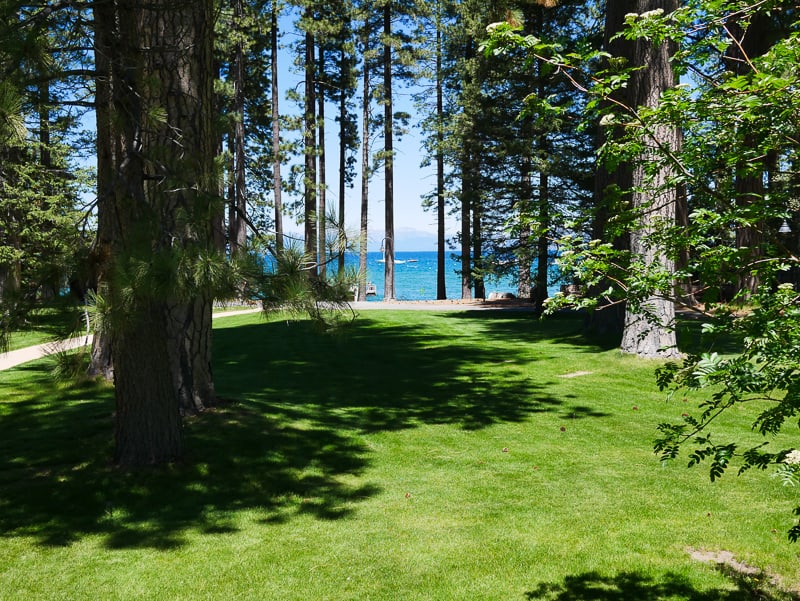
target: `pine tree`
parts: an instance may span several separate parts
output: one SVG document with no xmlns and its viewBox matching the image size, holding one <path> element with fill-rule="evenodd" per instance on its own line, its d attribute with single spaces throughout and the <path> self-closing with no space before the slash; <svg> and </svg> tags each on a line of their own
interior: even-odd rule
<svg viewBox="0 0 800 601">
<path fill-rule="evenodd" d="M 60 22 L 55 21 L 52 10 L 9 1 L 0 11 L 0 67 L 4 74 L 0 87 L 0 348 L 5 344 L 7 332 L 23 321 L 39 299 L 59 294 L 66 280 L 78 281 L 76 259 L 83 243 L 75 225 L 82 218 L 77 209 L 81 182 L 75 169 L 69 165 L 74 152 L 68 144 L 84 102 L 74 94 L 91 70 L 85 67 L 84 54 L 79 40 L 75 40 L 71 28 L 84 17 L 81 8 L 61 7 Z"/>
<path fill-rule="evenodd" d="M 182 455 L 180 412 L 188 408 L 198 410 L 214 401 L 210 348 L 214 253 L 212 225 L 217 206 L 213 160 L 217 145 L 213 125 L 213 12 L 211 0 L 171 3 L 143 3 L 135 6 L 111 2 L 102 4 L 103 16 L 97 20 L 98 38 L 114 44 L 98 46 L 108 52 L 112 115 L 111 147 L 120 149 L 114 163 L 116 176 L 106 198 L 117 225 L 109 244 L 108 311 L 107 322 L 112 341 L 116 405 L 116 462 L 133 465 L 170 461 Z"/>
<path fill-rule="evenodd" d="M 279 104 L 279 61 L 278 57 L 279 41 L 278 21 L 281 10 L 280 0 L 272 0 L 270 15 L 270 65 L 272 136 L 271 140 L 273 175 L 274 224 L 276 253 L 280 255 L 284 246 L 283 221 L 282 184 L 281 167 L 282 162 L 280 117 Z"/>
</svg>

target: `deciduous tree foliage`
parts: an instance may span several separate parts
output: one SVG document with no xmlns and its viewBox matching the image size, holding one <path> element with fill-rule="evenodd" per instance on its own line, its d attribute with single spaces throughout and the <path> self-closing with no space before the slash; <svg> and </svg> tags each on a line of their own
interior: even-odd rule
<svg viewBox="0 0 800 601">
<path fill-rule="evenodd" d="M 722 336 L 736 349 L 727 356 L 704 352 L 667 365 L 658 371 L 659 385 L 698 403 L 696 414 L 681 403 L 682 421 L 662 424 L 656 448 L 664 460 L 677 459 L 688 445 L 690 466 L 708 461 L 712 480 L 722 476 L 733 465 L 741 472 L 774 467 L 784 483 L 796 483 L 800 474 L 796 419 L 800 409 L 797 360 L 800 341 L 800 298 L 797 291 L 798 253 L 796 232 L 798 201 L 797 153 L 798 149 L 798 12 L 796 6 L 779 2 L 752 3 L 709 0 L 626 14 L 623 38 L 651 49 L 672 45 L 672 67 L 682 79 L 680 86 L 656 85 L 648 101 L 629 99 L 620 89 L 636 90 L 647 71 L 612 55 L 562 53 L 544 41 L 515 35 L 507 24 L 497 27 L 490 49 L 497 52 L 507 43 L 525 46 L 530 54 L 569 74 L 577 89 L 589 95 L 608 132 L 601 154 L 610 168 L 628 164 L 636 182 L 631 187 L 630 209 L 608 217 L 608 226 L 632 238 L 631 252 L 606 240 L 573 239 L 564 243 L 563 269 L 572 269 L 585 285 L 608 284 L 605 294 L 643 308 L 655 294 L 678 305 L 688 301 L 683 289 L 675 285 L 676 279 L 694 282 L 700 304 L 689 307 L 708 320 L 703 329 L 706 336 Z M 709 430 L 745 404 L 756 412 L 752 428 L 768 437 L 760 445 L 744 444 L 736 438 L 720 440 Z M 636 194 L 646 194 L 655 202 L 678 185 L 687 191 L 688 219 L 676 221 L 672 213 L 647 223 L 649 206 L 636 203 Z M 635 251 L 635 237 L 645 234 L 648 247 L 670 261 L 685 257 L 676 267 L 662 261 L 642 261 Z M 761 31 L 764 20 L 771 22 L 769 39 L 760 38 L 756 49 L 747 42 L 747 32 Z M 743 248 L 741 231 L 756 232 L 758 248 Z M 592 61 L 602 55 L 607 68 L 599 72 L 592 69 Z M 588 307 L 597 303 L 597 298 L 570 299 Z M 789 531 L 791 540 L 800 539 L 800 524 Z M 668 132 L 680 129 L 681 144 Z"/>
</svg>

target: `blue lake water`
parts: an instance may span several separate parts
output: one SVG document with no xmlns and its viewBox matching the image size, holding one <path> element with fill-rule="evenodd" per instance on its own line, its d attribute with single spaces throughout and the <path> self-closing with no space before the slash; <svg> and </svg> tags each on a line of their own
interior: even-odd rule
<svg viewBox="0 0 800 601">
<path fill-rule="evenodd" d="M 395 295 L 398 300 L 435 300 L 437 289 L 437 251 L 431 251 L 397 251 L 395 257 Z M 369 252 L 367 256 L 367 281 L 375 284 L 378 294 L 367 299 L 371 301 L 382 301 L 384 292 L 384 271 L 383 254 L 379 252 Z M 451 258 L 449 251 L 446 260 L 446 274 L 445 283 L 448 300 L 461 298 L 461 279 L 458 273 L 460 262 Z M 494 291 L 516 293 L 517 287 L 512 278 L 498 280 L 486 280 L 486 295 Z M 358 269 L 358 253 L 346 253 L 346 267 Z M 548 289 L 550 296 L 558 290 L 558 285 L 553 285 Z"/>
</svg>

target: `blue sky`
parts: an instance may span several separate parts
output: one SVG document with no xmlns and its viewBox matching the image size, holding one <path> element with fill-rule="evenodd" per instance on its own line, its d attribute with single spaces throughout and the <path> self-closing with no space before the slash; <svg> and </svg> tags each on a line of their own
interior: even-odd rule
<svg viewBox="0 0 800 601">
<path fill-rule="evenodd" d="M 395 140 L 394 214 L 396 250 L 436 250 L 436 216 L 434 211 L 425 211 L 422 207 L 422 198 L 435 188 L 435 169 L 431 167 L 421 168 L 423 135 L 416 122 L 418 118 L 411 97 L 412 89 L 398 87 L 394 92 L 395 111 L 407 111 L 412 117 L 408 127 L 410 131 L 399 140 Z M 279 59 L 283 66 L 279 78 L 279 86 L 281 90 L 281 114 L 297 110 L 294 102 L 285 99 L 285 91 L 292 89 L 301 90 L 303 76 L 292 64 L 293 58 L 289 45 L 297 41 L 298 35 L 293 31 L 294 17 L 287 15 L 280 21 L 283 29 L 282 50 Z M 382 170 L 372 176 L 369 186 L 369 250 L 377 250 L 384 235 L 384 180 Z M 326 107 L 326 146 L 327 162 L 326 175 L 330 188 L 327 194 L 328 203 L 332 206 L 338 205 L 338 126 L 334 119 L 336 107 Z M 346 199 L 345 220 L 348 231 L 356 235 L 359 229 L 361 182 L 360 166 L 361 162 L 359 149 L 357 165 L 358 172 L 353 188 L 347 190 Z M 447 225 L 448 237 L 459 227 L 452 218 Z M 384 141 L 380 138 L 373 142 L 373 151 L 381 149 Z M 356 99 L 360 125 L 361 99 L 360 94 Z M 302 162 L 302 156 L 295 159 Z"/>
</svg>

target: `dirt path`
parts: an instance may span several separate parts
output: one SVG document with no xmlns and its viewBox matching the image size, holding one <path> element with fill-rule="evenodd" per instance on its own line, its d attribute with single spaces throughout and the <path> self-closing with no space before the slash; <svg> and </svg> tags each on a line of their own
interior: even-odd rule
<svg viewBox="0 0 800 601">
<path fill-rule="evenodd" d="M 0 354 L 0 370 L 5 370 L 32 361 L 39 359 L 57 352 L 81 347 L 87 344 L 91 344 L 92 335 L 73 338 L 62 341 L 50 342 L 20 349 Z"/>
<path fill-rule="evenodd" d="M 91 345 L 93 339 L 92 335 L 86 335 L 61 341 L 49 342 L 8 352 L 0 354 L 0 371 L 7 370 L 22 364 L 39 359 L 57 352 L 79 348 L 85 346 Z M 221 312 L 214 315 L 215 319 L 222 317 L 252 313 L 260 311 L 260 309 L 245 309 L 243 310 L 237 310 Z"/>
</svg>

